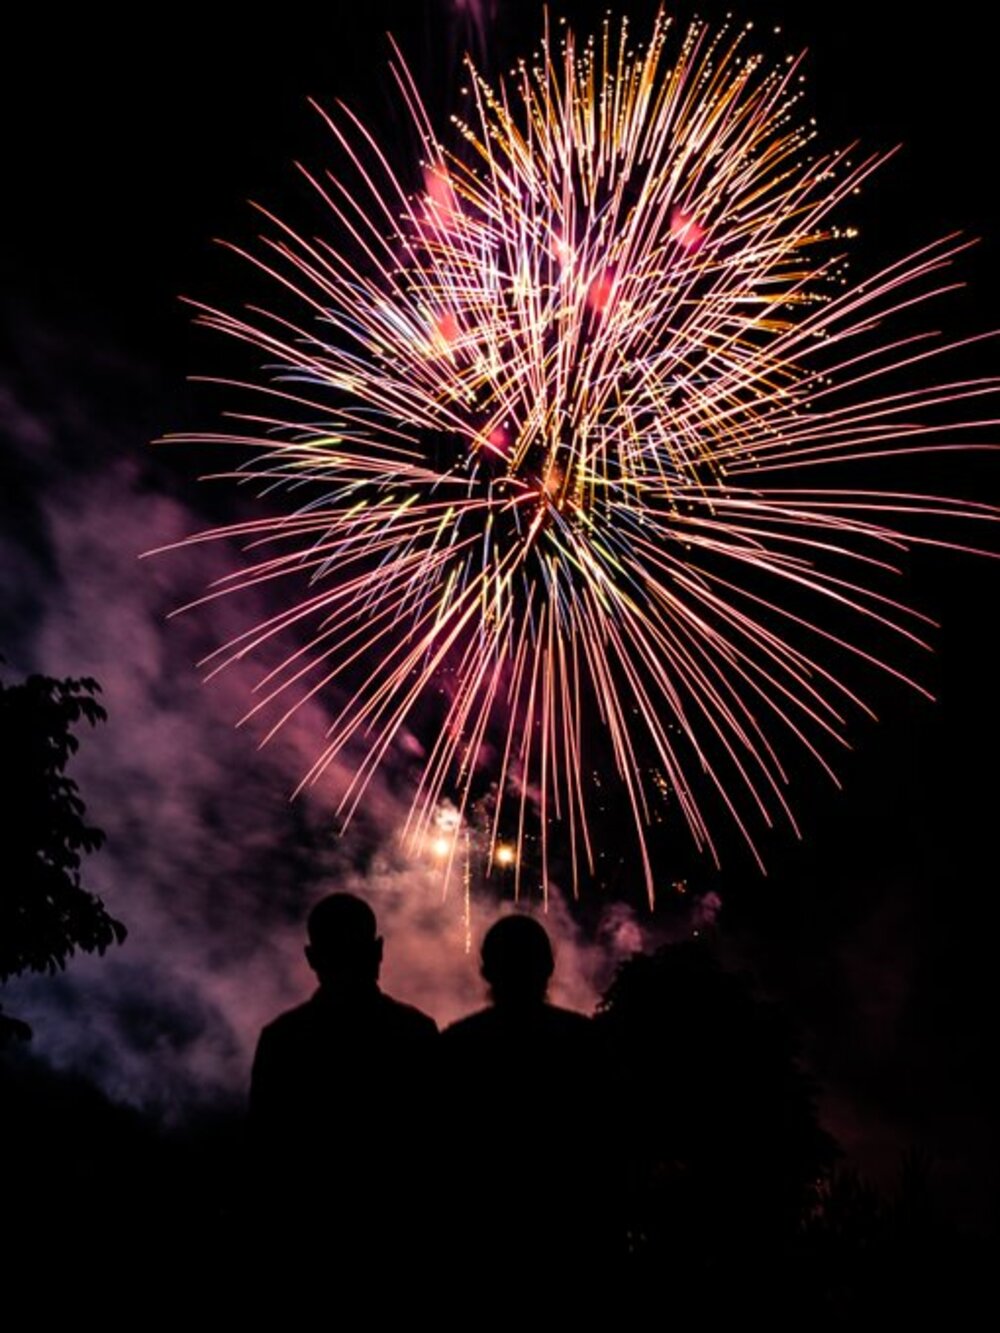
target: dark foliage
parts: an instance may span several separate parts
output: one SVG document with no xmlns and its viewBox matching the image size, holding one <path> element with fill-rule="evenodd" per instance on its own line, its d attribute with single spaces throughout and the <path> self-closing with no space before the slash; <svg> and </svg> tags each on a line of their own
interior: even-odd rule
<svg viewBox="0 0 1000 1333">
<path fill-rule="evenodd" d="M 98 849 L 105 839 L 102 831 L 85 823 L 85 807 L 75 782 L 63 771 L 79 743 L 71 729 L 83 719 L 93 725 L 107 717 L 95 696 L 100 688 L 92 678 L 59 680 L 35 674 L 19 684 L 7 685 L 0 679 L 0 754 L 4 794 L 0 811 L 0 982 L 24 971 L 56 971 L 78 949 L 103 953 L 111 944 L 125 940 L 126 927 L 108 913 L 101 900 L 81 886 L 80 871 L 83 856 Z"/>
<path fill-rule="evenodd" d="M 68 1320 L 97 1300 L 110 1303 L 113 1294 L 151 1284 L 165 1301 L 172 1291 L 203 1291 L 213 1280 L 221 1286 L 228 1261 L 227 1238 L 242 1235 L 239 1224 L 245 1204 L 238 1168 L 242 1163 L 241 1124 L 230 1112 L 201 1110 L 193 1124 L 167 1126 L 141 1109 L 115 1103 L 83 1074 L 52 1068 L 21 1043 L 0 1053 L 0 1149 L 3 1208 L 0 1218 L 0 1318 L 10 1313 L 14 1290 L 34 1291 L 50 1311 L 60 1312 L 64 1300 Z M 238 1287 L 227 1283 L 229 1300 Z"/>
<path fill-rule="evenodd" d="M 799 1284 L 823 1310 L 845 1317 L 864 1310 L 868 1314 L 892 1312 L 899 1320 L 908 1315 L 917 1323 L 926 1323 L 932 1312 L 946 1310 L 949 1322 L 954 1326 L 962 1310 L 976 1308 L 978 1283 L 987 1281 L 991 1263 L 977 1252 L 982 1238 L 961 1234 L 943 1215 L 932 1189 L 932 1162 L 926 1154 L 912 1149 L 901 1154 L 897 1180 L 890 1190 L 878 1189 L 851 1167 L 842 1167 L 824 1182 L 815 1210 L 803 1229 L 798 1276 Z"/>
<path fill-rule="evenodd" d="M 4 1014 L 0 1005 L 0 1051 L 16 1043 L 30 1040 L 32 1033 L 30 1027 L 21 1020 Z"/>
<path fill-rule="evenodd" d="M 743 1300 L 757 1287 L 772 1287 L 799 1241 L 803 1221 L 817 1205 L 819 1189 L 838 1152 L 818 1121 L 812 1084 L 797 1058 L 794 1030 L 776 1006 L 756 997 L 750 978 L 723 970 L 706 945 L 685 942 L 632 958 L 621 967 L 604 1000 L 597 1022 L 603 1033 L 613 1099 L 608 1118 L 618 1143 L 618 1208 L 630 1272 L 655 1284 L 670 1274 L 676 1300 L 719 1312 L 739 1289 Z"/>
</svg>

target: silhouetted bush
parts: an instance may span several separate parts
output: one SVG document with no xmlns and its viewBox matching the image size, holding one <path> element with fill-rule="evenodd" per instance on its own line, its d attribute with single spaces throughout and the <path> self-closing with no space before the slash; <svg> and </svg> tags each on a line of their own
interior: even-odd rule
<svg viewBox="0 0 1000 1333">
<path fill-rule="evenodd" d="M 794 1030 L 778 1007 L 756 996 L 750 977 L 724 970 L 706 945 L 691 942 L 667 946 L 650 955 L 636 955 L 621 966 L 604 999 L 597 1021 L 607 1054 L 610 1103 L 606 1120 L 616 1139 L 619 1224 L 630 1270 L 653 1284 L 669 1279 L 678 1305 L 715 1313 L 787 1284 L 789 1258 L 799 1248 L 803 1221 L 818 1204 L 818 1192 L 837 1154 L 836 1144 L 818 1122 L 813 1084 L 798 1059 Z"/>
<path fill-rule="evenodd" d="M 65 774 L 66 763 L 80 744 L 71 729 L 83 719 L 94 726 L 107 715 L 95 698 L 100 686 L 90 678 L 59 680 L 35 674 L 12 687 L 0 680 L 0 759 L 3 794 L 0 819 L 0 982 L 24 971 L 56 971 L 76 949 L 101 952 L 126 938 L 126 926 L 109 914 L 101 900 L 81 886 L 80 871 L 83 856 L 98 849 L 105 839 L 102 831 L 85 823 L 85 807 L 74 780 Z"/>
</svg>

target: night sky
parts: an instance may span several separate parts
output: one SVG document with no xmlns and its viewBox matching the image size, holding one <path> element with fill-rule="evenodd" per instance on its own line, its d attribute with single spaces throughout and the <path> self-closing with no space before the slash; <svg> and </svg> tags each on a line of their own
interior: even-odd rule
<svg viewBox="0 0 1000 1333">
<path fill-rule="evenodd" d="M 231 352 L 192 327 L 179 295 L 236 304 L 246 274 L 211 239 L 249 240 L 256 231 L 248 197 L 293 218 L 309 207 L 291 161 L 323 164 L 331 155 L 323 127 L 305 99 L 346 99 L 391 144 L 403 121 L 387 76 L 385 30 L 394 31 L 439 118 L 451 111 L 455 56 L 482 11 L 489 52 L 529 50 L 536 5 L 371 2 L 363 5 L 282 6 L 264 22 L 206 19 L 204 9 L 171 6 L 129 32 L 107 14 L 82 7 L 57 24 L 40 8 L 20 12 L 8 41 L 4 104 L 0 401 L 4 458 L 0 645 L 9 670 L 97 676 L 111 722 L 83 744 L 75 772 L 93 819 L 110 837 L 84 879 L 130 927 L 128 943 L 111 957 L 75 961 L 64 976 L 19 982 L 4 1003 L 34 1024 L 38 1052 L 87 1071 L 115 1095 L 175 1116 L 242 1092 L 258 1026 L 310 988 L 299 950 L 304 907 L 335 881 L 370 893 L 388 935 L 386 987 L 445 1021 L 478 1005 L 482 993 L 455 900 L 438 907 L 433 871 L 404 864 L 379 838 L 400 823 L 406 805 L 390 774 L 375 783 L 352 840 L 334 840 L 322 791 L 288 805 L 323 720 L 319 706 L 275 746 L 258 754 L 253 734 L 234 731 L 250 677 L 236 672 L 205 688 L 194 662 L 244 622 L 234 607 L 166 623 L 165 615 L 228 565 L 221 547 L 139 562 L 138 553 L 244 511 L 231 489 L 198 485 L 196 450 L 149 444 L 168 432 L 214 427 L 220 400 L 186 376 L 219 373 Z M 985 1225 L 997 1176 L 989 1087 L 996 1048 L 988 1018 L 995 984 L 999 706 L 993 645 L 1000 566 L 985 559 L 924 551 L 909 559 L 911 601 L 939 621 L 934 654 L 913 661 L 936 704 L 889 682 L 865 681 L 881 721 L 853 725 L 854 751 L 841 762 L 842 792 L 804 770 L 793 795 L 804 838 L 780 830 L 766 842 L 767 879 L 732 845 L 721 875 L 677 846 L 663 880 L 685 879 L 695 910 L 651 921 L 640 906 L 553 907 L 564 1000 L 588 1008 L 618 954 L 636 942 L 707 925 L 718 895 L 720 947 L 798 1013 L 831 1128 L 865 1169 L 887 1176 L 903 1146 L 920 1143 L 935 1157 L 942 1196 L 960 1217 Z M 905 145 L 856 204 L 855 274 L 956 228 L 982 239 L 956 272 L 969 285 L 933 312 L 951 333 L 996 328 L 999 227 L 994 202 L 995 67 L 973 4 L 959 0 L 935 23 L 918 22 L 910 5 L 836 5 L 748 4 L 736 11 L 782 33 L 775 50 L 807 49 L 808 103 L 826 147 L 858 137 L 868 149 Z M 913 485 L 1000 503 L 1000 459 L 950 456 Z M 583 31 L 604 6 L 570 3 L 560 9 Z M 972 364 L 979 374 L 996 372 L 997 350 L 986 345 Z M 715 20 L 729 7 L 709 2 L 698 13 Z M 637 25 L 653 7 L 630 6 Z"/>
</svg>

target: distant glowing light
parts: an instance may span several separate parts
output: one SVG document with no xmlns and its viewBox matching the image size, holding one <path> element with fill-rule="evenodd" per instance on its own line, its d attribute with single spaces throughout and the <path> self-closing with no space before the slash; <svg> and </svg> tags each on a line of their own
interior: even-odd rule
<svg viewBox="0 0 1000 1333">
<path fill-rule="evenodd" d="M 693 215 L 676 206 L 671 212 L 670 233 L 674 240 L 685 250 L 693 255 L 700 249 L 704 242 L 707 234 L 706 229 L 697 222 Z"/>
<path fill-rule="evenodd" d="M 587 302 L 591 309 L 597 313 L 603 313 L 608 307 L 611 300 L 614 283 L 613 275 L 609 272 L 603 272 L 592 280 L 588 289 Z"/>
<path fill-rule="evenodd" d="M 434 317 L 433 324 L 434 330 L 438 344 L 443 346 L 445 350 L 450 350 L 452 345 L 458 340 L 461 330 L 457 317 L 449 310 L 438 314 Z"/>
</svg>

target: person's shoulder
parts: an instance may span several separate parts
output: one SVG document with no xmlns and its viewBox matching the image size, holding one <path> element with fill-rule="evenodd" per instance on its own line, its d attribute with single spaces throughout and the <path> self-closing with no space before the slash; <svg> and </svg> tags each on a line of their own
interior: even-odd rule
<svg viewBox="0 0 1000 1333">
<path fill-rule="evenodd" d="M 281 1013 L 264 1026 L 260 1035 L 260 1042 L 264 1044 L 272 1044 L 276 1042 L 282 1042 L 308 1030 L 315 1023 L 316 1011 L 314 999 L 310 999 Z"/>
<path fill-rule="evenodd" d="M 546 1020 L 549 1026 L 554 1030 L 569 1037 L 578 1037 L 585 1040 L 589 1039 L 594 1030 L 594 1026 L 592 1018 L 580 1012 L 563 1008 L 548 1003 L 545 1007 Z"/>
<path fill-rule="evenodd" d="M 556 1020 L 562 1022 L 568 1026 L 574 1026 L 581 1030 L 592 1026 L 593 1020 L 591 1016 L 578 1011 L 551 1004 L 546 1004 L 545 1008 Z"/>
<path fill-rule="evenodd" d="M 380 999 L 383 1010 L 387 1018 L 400 1032 L 404 1032 L 417 1038 L 424 1037 L 436 1037 L 438 1033 L 437 1025 L 433 1019 L 415 1006 L 400 1001 L 380 991 Z"/>
<path fill-rule="evenodd" d="M 442 1037 L 450 1043 L 455 1042 L 459 1043 L 471 1039 L 476 1039 L 481 1034 L 492 1029 L 496 1026 L 496 1011 L 492 1008 L 486 1008 L 458 1020 L 449 1025 L 442 1033 Z"/>
</svg>

